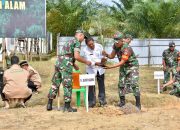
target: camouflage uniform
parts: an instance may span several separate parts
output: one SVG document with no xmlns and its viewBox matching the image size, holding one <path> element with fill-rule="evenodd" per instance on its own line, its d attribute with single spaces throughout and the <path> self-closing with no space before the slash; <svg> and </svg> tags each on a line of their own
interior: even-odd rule
<svg viewBox="0 0 180 130">
<path fill-rule="evenodd" d="M 179 72 L 175 74 L 174 77 L 175 82 L 173 84 L 174 87 L 172 91 L 170 91 L 170 95 L 173 95 L 180 96 L 180 72 Z"/>
<path fill-rule="evenodd" d="M 136 58 L 135 54 L 130 46 L 126 43 L 120 48 L 116 48 L 114 44 L 113 48 L 115 51 L 120 62 L 121 60 L 122 59 L 127 58 L 128 55 L 129 57 L 127 61 L 126 61 L 124 65 L 120 67 L 119 72 L 119 81 L 118 85 L 119 91 L 119 96 L 125 96 L 127 89 L 127 87 L 129 87 L 133 89 L 134 96 L 140 96 L 139 85 L 138 86 L 139 74 L 139 67 L 138 60 Z"/>
<path fill-rule="evenodd" d="M 176 72 L 176 68 L 178 65 L 178 57 L 180 57 L 180 52 L 179 54 L 178 50 L 175 49 L 172 53 L 169 48 L 165 50 L 164 51 L 162 55 L 162 58 L 165 62 L 166 66 L 166 70 L 164 72 L 164 79 L 163 84 L 167 83 L 170 79 L 170 72 L 172 72 L 172 77 Z"/>
<path fill-rule="evenodd" d="M 61 52 L 60 53 L 56 62 L 55 68 L 55 72 L 53 77 L 52 80 L 52 86 L 49 91 L 48 98 L 50 99 L 54 99 L 56 97 L 59 87 L 61 83 L 63 84 L 64 94 L 64 101 L 67 102 L 71 102 L 72 88 L 72 75 L 73 65 L 75 61 L 74 56 L 74 51 L 80 51 L 80 49 L 81 45 L 79 41 L 75 38 L 75 39 L 68 42 L 64 44 Z"/>
</svg>

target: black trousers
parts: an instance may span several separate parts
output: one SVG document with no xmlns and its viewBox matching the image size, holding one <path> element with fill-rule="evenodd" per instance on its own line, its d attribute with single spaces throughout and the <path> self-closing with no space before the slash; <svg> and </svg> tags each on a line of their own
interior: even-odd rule
<svg viewBox="0 0 180 130">
<path fill-rule="evenodd" d="M 99 101 L 105 102 L 106 101 L 105 96 L 105 89 L 104 78 L 104 74 L 100 75 L 98 71 L 97 73 L 97 76 L 96 76 L 98 84 L 98 91 L 99 89 L 98 97 Z M 95 86 L 89 86 L 89 90 L 88 95 L 89 104 L 96 104 L 96 95 Z"/>
<path fill-rule="evenodd" d="M 6 99 L 4 93 L 2 93 L 4 86 L 3 84 L 2 87 L 0 82 L 0 90 L 2 101 L 6 101 Z"/>
<path fill-rule="evenodd" d="M 5 100 L 5 96 L 2 92 L 4 87 L 3 80 L 3 76 L 4 72 L 1 68 L 0 71 L 0 92 L 2 100 L 5 101 L 6 99 Z"/>
<path fill-rule="evenodd" d="M 37 85 L 36 85 L 31 81 L 29 79 L 28 84 L 28 89 L 29 87 L 32 91 L 33 92 L 37 91 Z"/>
</svg>

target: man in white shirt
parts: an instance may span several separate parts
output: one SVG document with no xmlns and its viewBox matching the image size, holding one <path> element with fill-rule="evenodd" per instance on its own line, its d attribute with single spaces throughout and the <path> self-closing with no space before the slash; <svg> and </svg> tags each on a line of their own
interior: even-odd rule
<svg viewBox="0 0 180 130">
<path fill-rule="evenodd" d="M 86 66 L 86 72 L 89 74 L 95 74 L 97 79 L 99 92 L 98 95 L 98 97 L 100 105 L 104 105 L 107 104 L 105 96 L 105 92 L 104 75 L 105 71 L 101 66 L 101 59 L 103 58 L 102 51 L 103 53 L 103 48 L 101 44 L 95 43 L 93 38 L 90 37 L 85 40 L 86 46 L 82 51 L 83 56 L 84 58 L 92 63 L 90 66 Z M 95 86 L 89 86 L 88 98 L 89 100 L 89 107 L 94 107 L 96 104 L 96 99 Z"/>
</svg>

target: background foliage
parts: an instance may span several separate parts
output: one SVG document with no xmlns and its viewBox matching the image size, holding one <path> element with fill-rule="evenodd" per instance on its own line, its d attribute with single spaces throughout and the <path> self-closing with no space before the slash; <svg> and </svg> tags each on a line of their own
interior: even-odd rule
<svg viewBox="0 0 180 130">
<path fill-rule="evenodd" d="M 73 36 L 76 29 L 78 28 L 82 28 L 87 31 L 88 31 L 93 35 L 98 35 L 102 37 L 111 37 L 115 31 L 119 31 L 132 34 L 135 38 L 176 38 L 180 37 L 180 0 L 127 0 L 111 1 L 114 3 L 112 6 L 99 3 L 97 0 L 58 0 L 55 2 L 51 0 L 47 0 L 47 23 L 48 31 L 53 32 L 55 37 L 58 32 L 63 36 Z"/>
</svg>

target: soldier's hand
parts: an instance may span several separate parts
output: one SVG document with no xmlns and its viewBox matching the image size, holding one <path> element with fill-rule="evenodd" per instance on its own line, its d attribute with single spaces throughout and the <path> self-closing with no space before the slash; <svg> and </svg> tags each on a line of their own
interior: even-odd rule
<svg viewBox="0 0 180 130">
<path fill-rule="evenodd" d="M 103 65 L 99 62 L 96 62 L 95 65 L 97 66 L 101 66 Z"/>
<path fill-rule="evenodd" d="M 166 71 L 166 66 L 163 66 L 163 71 Z"/>
<path fill-rule="evenodd" d="M 73 66 L 75 70 L 79 70 L 79 68 L 75 63 Z"/>
<path fill-rule="evenodd" d="M 91 64 L 91 62 L 90 61 L 86 61 L 86 65 L 90 66 Z"/>
<path fill-rule="evenodd" d="M 103 49 L 102 54 L 103 56 L 108 57 L 108 53 L 104 50 Z"/>
<path fill-rule="evenodd" d="M 160 90 L 163 90 L 164 86 L 165 85 L 161 85 L 160 88 Z"/>
<path fill-rule="evenodd" d="M 111 69 L 113 67 L 109 66 L 106 66 L 106 65 L 102 68 L 105 69 Z"/>
<path fill-rule="evenodd" d="M 107 62 L 107 58 L 105 57 L 104 56 L 101 60 L 101 63 L 104 64 Z"/>
</svg>

